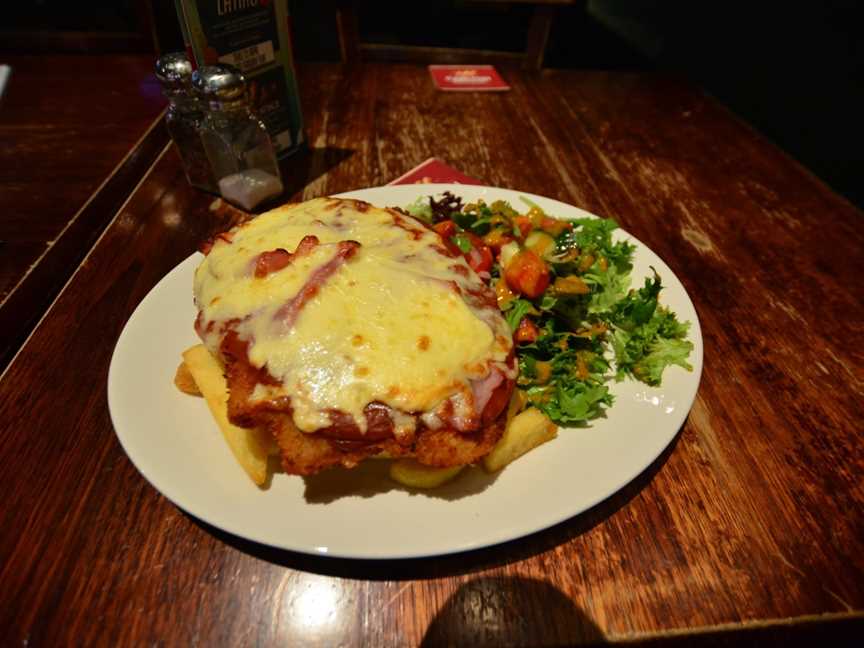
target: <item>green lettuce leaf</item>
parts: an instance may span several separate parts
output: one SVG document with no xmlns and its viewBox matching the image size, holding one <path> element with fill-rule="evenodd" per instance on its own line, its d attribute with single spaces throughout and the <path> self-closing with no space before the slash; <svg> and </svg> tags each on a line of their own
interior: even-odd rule
<svg viewBox="0 0 864 648">
<path fill-rule="evenodd" d="M 418 198 L 412 203 L 406 206 L 405 209 L 409 214 L 419 219 L 432 224 L 433 218 L 433 214 L 432 209 L 429 203 L 429 197 L 418 196 Z"/>
<path fill-rule="evenodd" d="M 512 331 L 515 331 L 523 317 L 534 310 L 533 304 L 529 301 L 522 299 L 515 299 L 508 304 L 504 313 L 505 318 Z"/>
<path fill-rule="evenodd" d="M 590 385 L 583 382 L 574 382 L 566 385 L 560 383 L 555 391 L 555 397 L 544 401 L 534 401 L 535 405 L 540 409 L 555 423 L 565 425 L 584 422 L 602 415 L 605 408 L 611 406 L 613 398 L 606 386 L 602 385 Z"/>
<path fill-rule="evenodd" d="M 687 361 L 689 355 L 693 348 L 693 344 L 689 340 L 658 338 L 652 344 L 648 353 L 641 358 L 634 364 L 632 372 L 636 378 L 650 385 L 660 385 L 663 371 L 669 365 L 677 365 L 691 372 L 693 367 Z"/>
<path fill-rule="evenodd" d="M 610 265 L 607 270 L 602 272 L 596 264 L 581 278 L 593 288 L 587 308 L 587 314 L 596 314 L 608 311 L 618 302 L 626 297 L 631 282 L 629 272 L 620 272 L 617 265 Z"/>
<path fill-rule="evenodd" d="M 613 242 L 611 233 L 619 227 L 614 220 L 601 218 L 587 218 L 573 219 L 574 228 L 561 234 L 556 240 L 556 253 L 563 254 L 574 249 L 578 249 L 584 254 L 588 253 L 606 258 L 610 265 L 614 265 L 622 272 L 629 271 L 632 267 L 632 258 L 635 247 L 627 241 Z"/>
</svg>

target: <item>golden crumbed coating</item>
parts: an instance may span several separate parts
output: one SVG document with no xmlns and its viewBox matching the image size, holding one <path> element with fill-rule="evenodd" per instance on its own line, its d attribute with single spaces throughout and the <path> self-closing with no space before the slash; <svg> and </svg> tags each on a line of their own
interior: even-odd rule
<svg viewBox="0 0 864 648">
<path fill-rule="evenodd" d="M 352 469 L 365 459 L 383 453 L 393 458 L 407 455 L 410 449 L 401 446 L 393 439 L 367 444 L 344 442 L 314 434 L 303 433 L 295 427 L 289 415 L 278 413 L 262 414 L 260 418 L 266 428 L 273 436 L 279 446 L 282 466 L 288 474 L 311 475 L 328 468 L 339 466 Z"/>
<path fill-rule="evenodd" d="M 477 462 L 493 448 L 503 433 L 506 416 L 506 410 L 504 415 L 472 434 L 467 434 L 448 428 L 437 430 L 426 430 L 418 435 L 414 450 L 414 455 L 421 464 L 434 467 L 447 467 L 471 464 Z"/>
<path fill-rule="evenodd" d="M 275 439 L 280 451 L 283 468 L 290 474 L 311 475 L 327 468 L 338 466 L 352 468 L 365 459 L 383 453 L 392 458 L 401 457 L 412 457 L 422 464 L 434 467 L 448 467 L 472 464 L 478 461 L 491 450 L 502 436 L 506 419 L 506 410 L 499 418 L 475 433 L 464 433 L 448 428 L 437 430 L 425 429 L 419 432 L 411 445 L 402 447 L 394 438 L 367 444 L 341 441 L 299 431 L 292 423 L 290 415 L 282 414 L 263 414 L 259 417 Z"/>
</svg>

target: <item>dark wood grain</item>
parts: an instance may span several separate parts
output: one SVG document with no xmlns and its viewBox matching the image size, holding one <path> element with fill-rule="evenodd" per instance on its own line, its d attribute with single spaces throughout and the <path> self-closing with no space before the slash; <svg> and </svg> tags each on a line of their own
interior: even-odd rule
<svg viewBox="0 0 864 648">
<path fill-rule="evenodd" d="M 674 443 L 644 474 L 606 502 L 550 530 L 492 549 L 438 559 L 389 562 L 327 560 L 267 549 L 214 530 L 179 511 L 140 477 L 116 441 L 107 411 L 105 382 L 113 345 L 129 314 L 154 284 L 207 236 L 239 216 L 185 185 L 174 150 L 167 150 L 113 221 L 4 375 L 0 384 L 0 525 L 0 634 L 28 645 L 570 645 L 629 640 L 639 645 L 784 645 L 793 640 L 821 640 L 837 646 L 861 636 L 864 605 L 864 451 L 861 444 L 864 298 L 862 214 L 703 94 L 674 79 L 616 73 L 504 71 L 513 91 L 500 94 L 437 93 L 421 66 L 301 67 L 310 150 L 285 164 L 294 199 L 386 183 L 433 154 L 487 183 L 542 194 L 612 217 L 658 253 L 683 281 L 701 317 L 706 363 L 696 403 Z"/>
<path fill-rule="evenodd" d="M 45 31 L 22 31 L 18 30 L 0 31 L 0 46 L 4 50 L 17 53 L 62 52 L 76 54 L 107 54 L 111 53 L 132 54 L 141 54 L 153 50 L 153 43 L 149 30 L 142 27 L 142 32 L 96 32 L 43 30 Z"/>
<path fill-rule="evenodd" d="M 13 56 L 2 59 L 13 68 L 0 111 L 0 222 L 0 331 L 0 369 L 4 366 L 82 258 L 168 140 L 164 129 L 153 125 L 166 103 L 152 74 L 152 56 L 116 56 L 108 58 L 89 56 Z"/>
</svg>

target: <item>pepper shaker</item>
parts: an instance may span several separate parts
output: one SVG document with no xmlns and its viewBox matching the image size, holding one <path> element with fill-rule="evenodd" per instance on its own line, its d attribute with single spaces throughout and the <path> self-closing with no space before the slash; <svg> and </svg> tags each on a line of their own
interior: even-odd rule
<svg viewBox="0 0 864 648">
<path fill-rule="evenodd" d="M 155 73 L 169 102 L 166 118 L 166 126 L 179 151 L 187 179 L 192 186 L 213 193 L 219 193 L 199 132 L 204 119 L 204 112 L 200 102 L 193 93 L 191 85 L 192 67 L 184 53 L 167 53 L 157 60 Z"/>
<path fill-rule="evenodd" d="M 282 193 L 283 186 L 273 144 L 264 124 L 251 110 L 244 76 L 238 69 L 228 65 L 203 66 L 192 74 L 194 91 L 207 108 L 201 131 L 202 140 L 221 195 L 227 200 L 249 211 L 259 204 Z"/>
</svg>

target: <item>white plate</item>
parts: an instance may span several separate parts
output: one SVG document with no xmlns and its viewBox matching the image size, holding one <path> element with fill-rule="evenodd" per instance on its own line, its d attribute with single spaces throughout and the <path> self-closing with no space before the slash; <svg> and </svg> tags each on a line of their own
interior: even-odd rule
<svg viewBox="0 0 864 648">
<path fill-rule="evenodd" d="M 691 321 L 692 373 L 674 366 L 666 371 L 661 389 L 630 381 L 611 385 L 616 399 L 606 418 L 581 429 L 562 429 L 556 439 L 537 448 L 492 478 L 477 468 L 434 493 L 412 493 L 394 486 L 381 473 L 381 462 L 368 461 L 355 471 L 330 471 L 308 479 L 277 473 L 266 490 L 254 486 L 232 457 L 203 400 L 179 393 L 172 381 L 182 350 L 198 342 L 193 330 L 192 276 L 201 257 L 198 253 L 185 260 L 160 281 L 134 311 L 117 342 L 109 371 L 108 398 L 113 425 L 124 450 L 144 477 L 174 503 L 196 517 L 233 534 L 279 548 L 313 554 L 355 558 L 410 558 L 470 550 L 525 536 L 576 515 L 616 492 L 646 468 L 675 437 L 695 398 L 702 370 L 702 340 L 696 312 L 682 285 L 665 263 L 644 245 L 630 237 L 636 245 L 634 285 L 654 266 L 665 283 L 661 299 L 683 319 Z M 519 196 L 528 196 L 550 214 L 562 218 L 587 216 L 587 212 L 560 202 L 511 190 L 463 185 L 401 185 L 361 190 L 342 194 L 381 206 L 403 206 L 420 196 L 450 190 L 466 199 L 504 199 L 522 208 Z"/>
</svg>

